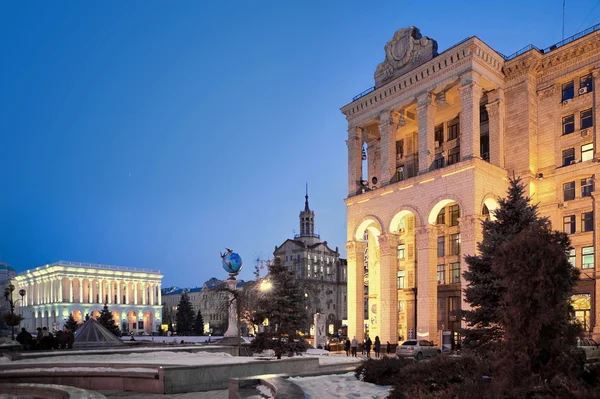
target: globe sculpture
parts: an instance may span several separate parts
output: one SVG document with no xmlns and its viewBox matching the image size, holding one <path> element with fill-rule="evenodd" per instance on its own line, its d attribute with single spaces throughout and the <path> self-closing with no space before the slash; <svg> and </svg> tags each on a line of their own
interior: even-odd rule
<svg viewBox="0 0 600 399">
<path fill-rule="evenodd" d="M 221 253 L 222 261 L 222 265 L 225 271 L 230 274 L 230 279 L 235 279 L 235 276 L 241 271 L 242 267 L 242 260 L 239 254 L 235 253 L 230 249 L 226 248 L 227 251 L 225 253 Z"/>
</svg>

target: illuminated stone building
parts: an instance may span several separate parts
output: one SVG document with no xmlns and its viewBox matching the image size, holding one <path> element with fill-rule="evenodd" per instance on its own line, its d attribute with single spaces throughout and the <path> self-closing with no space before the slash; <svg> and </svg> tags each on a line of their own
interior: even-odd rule
<svg viewBox="0 0 600 399">
<path fill-rule="evenodd" d="M 106 301 L 115 321 L 123 331 L 152 333 L 156 331 L 162 320 L 161 283 L 163 275 L 157 270 L 63 261 L 60 261 L 20 273 L 14 278 L 18 290 L 24 288 L 27 293 L 18 310 L 25 318 L 21 325 L 33 332 L 37 327 L 60 328 L 71 313 L 77 322 L 82 323 L 87 313 L 90 317 L 98 317 Z"/>
<path fill-rule="evenodd" d="M 385 47 L 385 59 L 376 69 L 374 87 L 360 94 L 341 109 L 348 122 L 348 194 L 347 198 L 348 306 L 349 334 L 361 339 L 367 330 L 384 341 L 396 342 L 398 337 L 425 337 L 438 342 L 440 330 L 459 331 L 460 311 L 468 306 L 463 300 L 465 254 L 474 254 L 482 235 L 480 223 L 497 207 L 497 198 L 505 196 L 508 176 L 521 176 L 533 203 L 538 203 L 540 215 L 550 217 L 554 228 L 568 232 L 574 248 L 569 259 L 583 272 L 573 300 L 578 317 L 589 334 L 600 337 L 596 251 L 597 245 L 595 173 L 600 172 L 596 123 L 599 119 L 600 93 L 597 89 L 600 66 L 600 31 L 596 27 L 543 50 L 530 45 L 510 56 L 500 54 L 477 37 L 471 37 L 438 54 L 435 40 L 420 35 L 416 27 L 398 30 Z"/>
<path fill-rule="evenodd" d="M 275 249 L 274 256 L 279 258 L 284 266 L 293 271 L 297 279 L 304 290 L 305 296 L 305 307 L 308 314 L 309 323 L 313 325 L 313 317 L 315 313 L 322 313 L 327 315 L 327 333 L 332 334 L 342 327 L 342 322 L 347 316 L 347 305 L 346 282 L 347 274 L 346 260 L 341 258 L 337 246 L 334 251 L 328 246 L 327 241 L 321 241 L 319 235 L 315 233 L 315 213 L 309 207 L 307 191 L 305 198 L 305 208 L 299 214 L 300 232 L 292 239 L 288 239 Z"/>
</svg>

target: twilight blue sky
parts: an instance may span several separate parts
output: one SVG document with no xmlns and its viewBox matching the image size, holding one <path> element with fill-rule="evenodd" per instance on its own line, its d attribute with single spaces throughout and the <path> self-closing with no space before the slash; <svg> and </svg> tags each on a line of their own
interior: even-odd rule
<svg viewBox="0 0 600 399">
<path fill-rule="evenodd" d="M 227 277 L 220 265 L 219 252 L 227 246 L 240 253 L 245 262 L 244 279 L 251 278 L 253 255 L 266 257 L 298 228 L 298 213 L 303 209 L 305 181 L 309 183 L 310 205 L 316 213 L 316 229 L 332 248 L 339 247 L 345 257 L 346 132 L 347 126 L 339 108 L 349 102 L 354 95 L 373 85 L 373 72 L 384 57 L 383 47 L 398 28 L 415 25 L 426 35 L 438 41 L 440 52 L 469 36 L 476 35 L 498 51 L 508 55 L 530 43 L 542 48 L 561 40 L 562 0 L 484 2 L 478 1 L 345 1 L 177 1 L 78 2 L 4 1 L 0 7 L 0 259 L 20 271 L 60 259 L 160 269 L 165 275 L 162 285 L 197 286 L 212 276 Z M 600 1 L 566 1 L 566 37 L 600 21 Z"/>
</svg>

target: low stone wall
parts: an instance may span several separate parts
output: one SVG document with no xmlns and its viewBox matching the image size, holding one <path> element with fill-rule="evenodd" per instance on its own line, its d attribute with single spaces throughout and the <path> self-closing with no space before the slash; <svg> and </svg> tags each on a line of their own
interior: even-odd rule
<svg viewBox="0 0 600 399">
<path fill-rule="evenodd" d="M 71 399 L 75 398 L 80 399 L 106 399 L 105 396 L 97 392 L 93 392 L 69 386 L 56 385 L 52 384 L 34 384 L 28 383 L 24 384 L 14 383 L 8 383 L 6 384 L 0 384 L 0 394 L 14 395 L 21 397 L 33 397 L 47 399 Z"/>
<path fill-rule="evenodd" d="M 212 390 L 227 389 L 229 385 L 229 378 L 240 378 L 257 375 L 270 374 L 295 374 L 318 371 L 319 367 L 319 358 L 303 358 L 295 357 L 276 360 L 265 360 L 246 363 L 194 366 L 165 366 L 159 370 L 159 379 L 164 381 L 164 393 L 169 394 Z"/>
</svg>

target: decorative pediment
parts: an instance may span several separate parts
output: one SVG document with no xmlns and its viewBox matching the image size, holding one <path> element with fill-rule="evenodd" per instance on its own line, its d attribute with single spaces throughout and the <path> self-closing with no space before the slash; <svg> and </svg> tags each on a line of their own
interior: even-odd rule
<svg viewBox="0 0 600 399">
<path fill-rule="evenodd" d="M 421 35 L 418 28 L 411 26 L 412 27 L 399 29 L 385 46 L 386 57 L 384 61 L 378 65 L 375 75 L 375 87 L 379 87 L 430 60 L 437 55 L 437 41 Z"/>
</svg>

